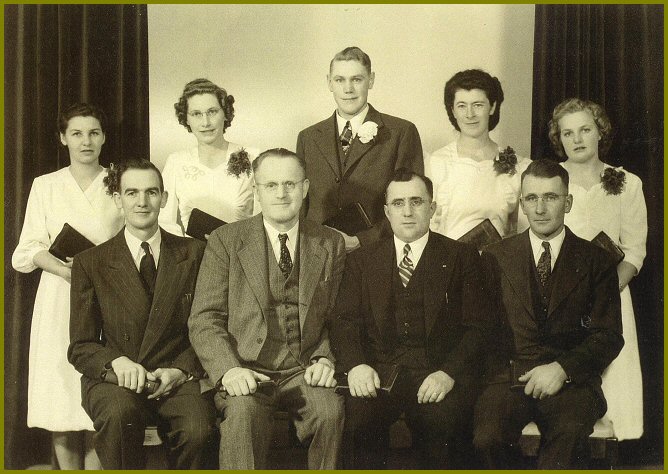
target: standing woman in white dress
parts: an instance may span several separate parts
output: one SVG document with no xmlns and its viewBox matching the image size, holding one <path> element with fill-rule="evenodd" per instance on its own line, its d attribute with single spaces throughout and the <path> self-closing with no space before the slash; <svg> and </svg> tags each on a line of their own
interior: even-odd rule
<svg viewBox="0 0 668 474">
<path fill-rule="evenodd" d="M 101 469 L 99 461 L 92 446 L 93 424 L 81 406 L 81 389 L 80 374 L 66 361 L 69 338 L 71 261 L 63 262 L 49 253 L 48 249 L 65 224 L 69 224 L 95 244 L 105 242 L 122 228 L 123 220 L 111 197 L 105 191 L 103 179 L 106 174 L 99 162 L 99 154 L 104 143 L 106 122 L 103 112 L 95 106 L 84 104 L 74 104 L 62 113 L 59 119 L 60 142 L 69 149 L 70 165 L 60 170 L 35 178 L 28 198 L 26 214 L 18 245 L 12 256 L 12 265 L 18 271 L 27 273 L 39 268 L 43 270 L 36 294 L 32 319 L 29 355 L 28 408 L 27 426 L 41 428 L 51 431 L 56 458 L 61 469 Z"/>
<path fill-rule="evenodd" d="M 488 217 L 502 237 L 513 234 L 528 227 L 528 221 L 521 224 L 518 230 L 518 206 L 520 190 L 520 174 L 530 164 L 528 159 L 517 156 L 511 147 L 502 148 L 490 138 L 490 133 L 500 121 L 500 108 L 505 96 L 498 79 L 479 69 L 459 71 L 446 82 L 444 93 L 444 103 L 450 121 L 459 134 L 456 140 L 428 156 L 425 165 L 426 173 L 434 183 L 434 197 L 437 204 L 437 210 L 432 220 L 431 229 L 456 240 Z"/>
<path fill-rule="evenodd" d="M 197 140 L 197 147 L 173 153 L 168 157 L 162 173 L 169 201 L 159 215 L 159 223 L 166 230 L 180 236 L 185 235 L 192 210 L 197 208 L 228 223 L 244 219 L 253 215 L 254 205 L 251 174 L 251 162 L 257 154 L 257 150 L 244 148 L 240 145 L 228 142 L 223 135 L 234 118 L 234 97 L 208 79 L 195 79 L 187 84 L 178 102 L 174 104 L 177 119 Z"/>
<path fill-rule="evenodd" d="M 561 102 L 554 110 L 549 125 L 549 137 L 556 153 L 567 160 L 561 164 L 569 172 L 570 180 L 569 190 L 573 197 L 572 209 L 566 216 L 565 223 L 578 236 L 590 240 L 603 230 L 623 251 L 626 257 L 617 266 L 621 296 L 623 333 L 625 344 L 619 355 L 604 372 L 602 386 L 608 405 L 607 417 L 612 421 L 616 437 L 620 440 L 640 438 L 643 430 L 642 380 L 633 307 L 628 284 L 641 268 L 646 254 L 647 214 L 641 181 L 638 176 L 621 168 L 615 168 L 601 161 L 611 146 L 611 124 L 604 110 L 596 103 L 573 98 Z"/>
</svg>

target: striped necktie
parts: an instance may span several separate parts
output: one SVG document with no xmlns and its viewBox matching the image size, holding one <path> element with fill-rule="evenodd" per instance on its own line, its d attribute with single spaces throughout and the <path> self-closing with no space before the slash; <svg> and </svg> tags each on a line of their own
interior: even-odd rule
<svg viewBox="0 0 668 474">
<path fill-rule="evenodd" d="M 403 286 L 406 287 L 414 271 L 413 261 L 408 257 L 411 250 L 409 243 L 404 246 L 404 256 L 402 260 L 399 265 L 399 275 L 401 279 Z"/>
</svg>

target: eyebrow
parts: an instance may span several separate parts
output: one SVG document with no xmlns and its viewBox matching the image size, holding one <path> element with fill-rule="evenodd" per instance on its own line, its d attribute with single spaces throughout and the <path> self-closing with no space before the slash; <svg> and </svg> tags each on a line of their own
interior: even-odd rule
<svg viewBox="0 0 668 474">
<path fill-rule="evenodd" d="M 123 190 L 123 193 L 132 192 L 137 192 L 141 190 L 138 188 L 125 188 L 127 189 Z M 153 187 L 141 189 L 145 192 L 152 191 L 159 191 L 159 187 L 155 186 L 157 187 Z"/>
</svg>

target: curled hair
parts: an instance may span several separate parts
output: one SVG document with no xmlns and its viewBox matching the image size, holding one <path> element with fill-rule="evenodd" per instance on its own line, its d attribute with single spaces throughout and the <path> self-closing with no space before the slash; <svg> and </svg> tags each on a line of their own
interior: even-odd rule
<svg viewBox="0 0 668 474">
<path fill-rule="evenodd" d="M 118 164 L 111 163 L 107 171 L 107 176 L 103 178 L 103 182 L 107 189 L 106 190 L 107 194 L 111 195 L 121 192 L 121 179 L 123 174 L 129 169 L 152 170 L 156 173 L 159 179 L 159 187 L 161 192 L 164 192 L 164 184 L 161 172 L 159 170 L 151 161 L 141 158 L 133 158 L 122 161 Z"/>
<path fill-rule="evenodd" d="M 107 119 L 103 110 L 95 105 L 86 103 L 75 103 L 70 106 L 59 114 L 58 121 L 58 129 L 61 134 L 65 134 L 70 120 L 75 117 L 93 117 L 97 119 L 100 124 L 101 129 L 104 134 L 107 124 Z"/>
<path fill-rule="evenodd" d="M 592 116 L 601 138 L 598 147 L 600 157 L 605 156 L 611 147 L 613 135 L 610 121 L 604 109 L 599 105 L 593 102 L 576 98 L 570 98 L 563 101 L 554 108 L 551 119 L 548 124 L 548 135 L 554 151 L 560 158 L 567 159 L 565 151 L 561 142 L 559 122 L 564 116 L 573 113 L 583 111 L 589 112 Z"/>
<path fill-rule="evenodd" d="M 428 194 L 431 200 L 433 200 L 433 184 L 431 180 L 426 176 L 408 169 L 404 167 L 402 167 L 395 170 L 392 176 L 386 185 L 384 194 L 385 198 L 385 201 L 387 201 L 387 193 L 389 186 L 392 182 L 410 182 L 413 178 L 417 178 L 423 182 L 426 188 Z"/>
<path fill-rule="evenodd" d="M 188 99 L 196 95 L 211 94 L 215 96 L 224 114 L 225 118 L 223 132 L 231 125 L 234 115 L 234 109 L 233 105 L 235 101 L 233 96 L 228 94 L 226 90 L 218 86 L 207 79 L 200 78 L 187 83 L 179 100 L 174 105 L 176 115 L 179 122 L 182 125 L 190 132 L 193 132 L 187 122 L 188 106 Z"/>
<path fill-rule="evenodd" d="M 485 92 L 491 106 L 496 105 L 494 112 L 489 119 L 489 130 L 493 130 L 499 122 L 501 105 L 504 99 L 504 93 L 500 81 L 486 72 L 479 69 L 471 69 L 458 72 L 454 75 L 446 82 L 444 90 L 444 103 L 450 121 L 457 131 L 461 131 L 456 119 L 453 111 L 455 95 L 458 90 L 467 90 L 479 89 Z"/>
<path fill-rule="evenodd" d="M 543 158 L 532 161 L 521 176 L 521 183 L 523 184 L 525 177 L 530 175 L 536 177 L 549 179 L 555 177 L 559 177 L 568 190 L 569 184 L 569 175 L 567 170 L 557 162 L 553 160 Z"/>
<path fill-rule="evenodd" d="M 306 165 L 304 159 L 300 157 L 295 153 L 291 151 L 284 148 L 272 148 L 274 149 L 269 149 L 259 154 L 252 163 L 252 167 L 253 173 L 256 173 L 264 159 L 270 156 L 282 158 L 294 158 L 302 169 L 304 173 L 304 176 L 306 176 Z"/>
<path fill-rule="evenodd" d="M 354 60 L 360 62 L 366 69 L 369 75 L 371 74 L 371 61 L 369 56 L 362 50 L 359 47 L 353 46 L 345 48 L 343 51 L 338 52 L 330 62 L 330 74 L 335 61 L 347 61 Z"/>
</svg>

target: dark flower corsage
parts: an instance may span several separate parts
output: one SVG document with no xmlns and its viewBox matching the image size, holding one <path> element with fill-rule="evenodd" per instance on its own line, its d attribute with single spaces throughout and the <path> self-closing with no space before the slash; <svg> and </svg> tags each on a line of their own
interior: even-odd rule
<svg viewBox="0 0 668 474">
<path fill-rule="evenodd" d="M 251 173 L 251 165 L 248 154 L 242 147 L 241 149 L 231 154 L 228 163 L 228 173 L 237 177 L 238 177 L 244 172 L 249 178 Z"/>
<path fill-rule="evenodd" d="M 506 174 L 511 176 L 516 173 L 517 157 L 512 147 L 508 146 L 505 150 L 500 150 L 498 156 L 494 158 L 493 167 L 497 175 Z"/>
<path fill-rule="evenodd" d="M 626 174 L 620 169 L 608 167 L 601 173 L 601 184 L 607 195 L 617 195 L 622 192 L 626 181 Z"/>
</svg>

